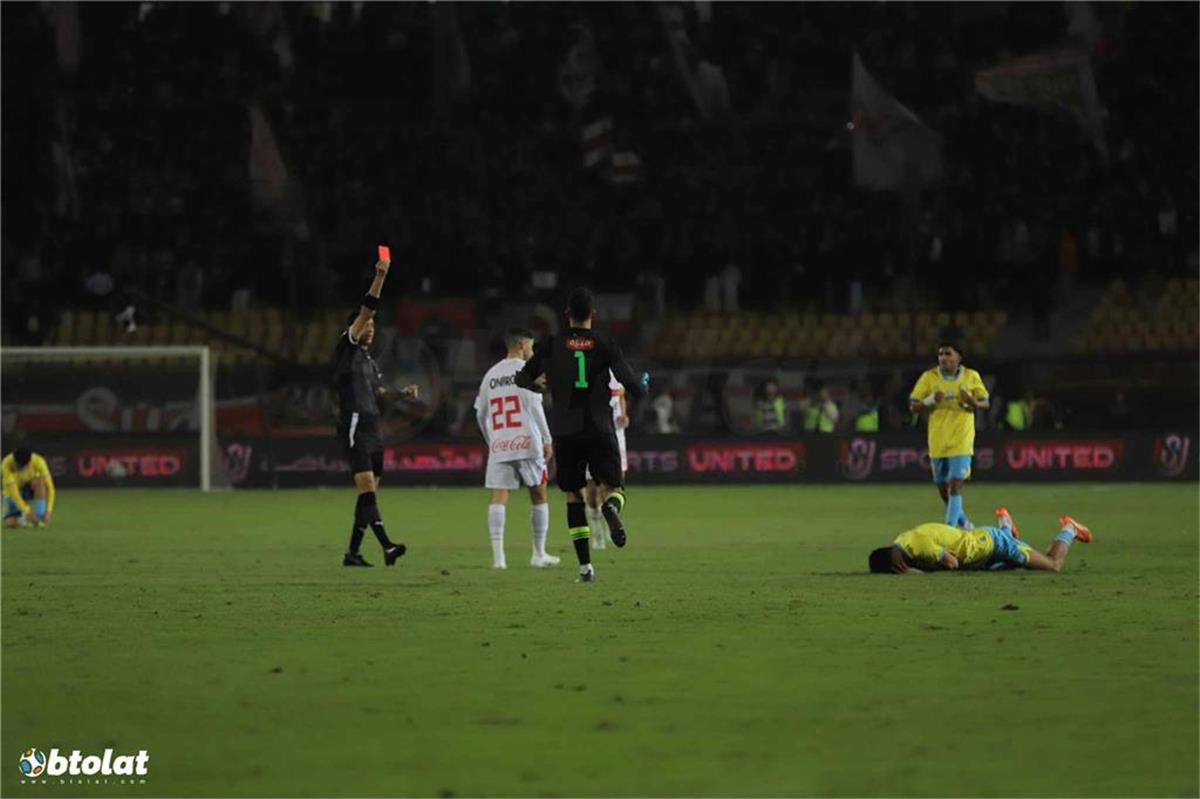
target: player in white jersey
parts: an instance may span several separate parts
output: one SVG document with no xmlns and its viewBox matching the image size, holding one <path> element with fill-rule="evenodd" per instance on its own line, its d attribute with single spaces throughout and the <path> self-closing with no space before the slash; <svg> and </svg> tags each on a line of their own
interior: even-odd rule
<svg viewBox="0 0 1200 799">
<path fill-rule="evenodd" d="M 627 456 L 625 431 L 629 424 L 625 391 L 610 370 L 609 386 L 611 393 L 610 404 L 612 408 L 615 429 L 619 447 L 622 476 L 627 470 Z M 583 492 L 589 524 L 592 532 L 592 549 L 605 549 L 607 545 L 608 529 L 599 506 L 599 494 L 589 472 L 587 473 L 588 482 Z"/>
<path fill-rule="evenodd" d="M 559 564 L 559 558 L 546 553 L 545 544 L 549 523 L 549 510 L 547 493 L 547 462 L 552 456 L 551 437 L 540 394 L 518 387 L 513 378 L 533 353 L 534 334 L 527 330 L 514 328 L 505 333 L 506 357 L 491 368 L 484 376 L 475 402 L 476 419 L 490 449 L 484 486 L 492 491 L 488 512 L 488 526 L 493 552 L 493 567 L 499 569 L 506 568 L 503 537 L 509 492 L 525 486 L 530 492 L 533 549 L 530 564 L 539 568 Z"/>
</svg>

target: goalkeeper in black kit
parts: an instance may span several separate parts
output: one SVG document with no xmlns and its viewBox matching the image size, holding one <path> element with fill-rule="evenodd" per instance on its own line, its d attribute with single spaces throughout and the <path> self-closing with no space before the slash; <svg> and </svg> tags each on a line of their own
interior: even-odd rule
<svg viewBox="0 0 1200 799">
<path fill-rule="evenodd" d="M 515 378 L 520 388 L 539 390 L 542 376 L 553 400 L 549 422 L 557 467 L 557 484 L 567 494 L 567 524 L 580 565 L 580 582 L 594 581 L 594 570 L 590 556 L 590 530 L 581 493 L 587 482 L 585 474 L 589 469 L 600 493 L 602 513 L 609 526 L 611 537 L 617 548 L 626 545 L 627 533 L 620 516 L 625 504 L 621 459 L 610 405 L 609 370 L 633 398 L 646 396 L 650 375 L 635 376 L 616 343 L 606 335 L 592 331 L 595 299 L 590 291 L 580 287 L 570 294 L 567 311 L 569 326 L 567 332 L 553 335 L 539 345 Z"/>
</svg>

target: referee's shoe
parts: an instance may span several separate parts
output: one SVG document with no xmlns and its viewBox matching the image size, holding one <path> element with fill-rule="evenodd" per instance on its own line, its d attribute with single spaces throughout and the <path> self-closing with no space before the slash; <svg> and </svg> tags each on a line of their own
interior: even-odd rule
<svg viewBox="0 0 1200 799">
<path fill-rule="evenodd" d="M 384 550 L 385 562 L 386 566 L 393 566 L 399 558 L 406 553 L 407 549 L 404 544 L 396 544 Z"/>
</svg>

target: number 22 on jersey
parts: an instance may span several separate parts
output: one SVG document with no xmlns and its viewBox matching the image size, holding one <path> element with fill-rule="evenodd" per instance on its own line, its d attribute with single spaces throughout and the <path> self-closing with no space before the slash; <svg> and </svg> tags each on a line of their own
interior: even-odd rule
<svg viewBox="0 0 1200 799">
<path fill-rule="evenodd" d="M 521 410 L 519 397 L 514 395 L 492 398 L 488 404 L 494 409 L 491 415 L 492 429 L 497 430 L 508 428 L 520 428 L 522 424 L 519 415 Z"/>
</svg>

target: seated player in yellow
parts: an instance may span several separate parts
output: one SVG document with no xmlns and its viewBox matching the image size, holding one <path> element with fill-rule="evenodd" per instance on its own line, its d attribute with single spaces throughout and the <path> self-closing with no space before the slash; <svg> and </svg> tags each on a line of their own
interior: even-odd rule
<svg viewBox="0 0 1200 799">
<path fill-rule="evenodd" d="M 30 448 L 22 446 L 5 457 L 0 465 L 3 477 L 4 507 L 4 527 L 19 527 L 29 523 L 41 526 L 49 524 L 55 505 L 55 487 L 47 462 L 42 456 L 32 452 Z"/>
<path fill-rule="evenodd" d="M 938 366 L 923 373 L 915 385 L 910 397 L 910 411 L 928 413 L 928 446 L 933 479 L 945 504 L 945 524 L 971 530 L 972 526 L 963 508 L 962 487 L 970 472 L 975 434 L 975 411 L 991 407 L 988 393 L 978 372 L 962 366 L 962 349 L 954 342 L 943 342 L 937 347 Z"/>
<path fill-rule="evenodd" d="M 872 573 L 918 573 L 934 570 L 990 570 L 1022 568 L 1060 572 L 1070 547 L 1076 539 L 1088 544 L 1093 537 L 1089 529 L 1071 517 L 1064 515 L 1059 518 L 1060 530 L 1044 555 L 1021 541 L 1009 511 L 1002 507 L 996 510 L 997 526 L 983 526 L 967 531 L 943 523 L 925 523 L 899 534 L 891 546 L 874 549 L 869 556 L 869 568 Z"/>
</svg>

